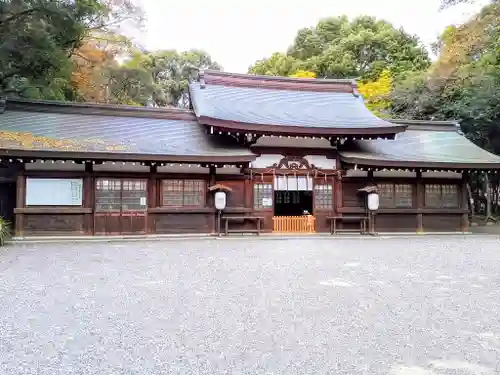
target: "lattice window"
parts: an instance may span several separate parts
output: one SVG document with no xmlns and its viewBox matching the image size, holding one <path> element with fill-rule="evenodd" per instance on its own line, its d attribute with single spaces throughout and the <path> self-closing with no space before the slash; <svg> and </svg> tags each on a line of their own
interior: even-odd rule
<svg viewBox="0 0 500 375">
<path fill-rule="evenodd" d="M 315 184 L 314 188 L 315 196 L 314 195 L 315 203 L 315 209 L 332 209 L 333 203 L 333 184 Z"/>
<path fill-rule="evenodd" d="M 165 206 L 176 207 L 185 206 L 200 207 L 204 205 L 205 201 L 205 180 L 163 180 L 162 189 L 162 205 Z"/>
<path fill-rule="evenodd" d="M 380 184 L 379 186 L 378 184 L 379 198 L 379 204 L 381 208 L 390 208 L 394 207 L 394 185 L 392 184 Z"/>
<path fill-rule="evenodd" d="M 413 185 L 407 184 L 394 184 L 394 195 L 395 207 L 400 208 L 413 208 Z"/>
<path fill-rule="evenodd" d="M 110 212 L 133 211 L 143 211 L 147 209 L 147 180 L 132 180 L 110 179 L 98 179 L 96 182 L 96 212 Z"/>
<path fill-rule="evenodd" d="M 121 212 L 121 180 L 115 179 L 98 179 L 96 182 L 96 193 L 95 191 L 96 211 L 98 212 Z"/>
<path fill-rule="evenodd" d="M 267 208 L 272 208 L 273 204 L 272 205 L 273 197 L 273 184 L 254 183 L 254 208 L 258 209 Z"/>
<path fill-rule="evenodd" d="M 442 207 L 449 208 L 458 208 L 459 206 L 459 195 L 458 186 L 456 185 L 441 185 L 441 197 Z"/>
<path fill-rule="evenodd" d="M 146 180 L 122 180 L 122 211 L 143 211 L 147 209 L 147 184 Z"/>
<path fill-rule="evenodd" d="M 378 184 L 380 208 L 409 208 L 413 207 L 413 186 L 409 184 Z"/>
<path fill-rule="evenodd" d="M 457 185 L 445 184 L 427 184 L 425 187 L 425 206 L 429 208 L 459 208 L 459 190 Z"/>
</svg>

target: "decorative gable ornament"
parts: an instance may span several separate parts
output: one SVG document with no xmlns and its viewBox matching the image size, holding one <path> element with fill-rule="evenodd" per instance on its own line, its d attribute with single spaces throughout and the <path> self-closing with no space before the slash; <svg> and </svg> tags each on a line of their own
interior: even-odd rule
<svg viewBox="0 0 500 375">
<path fill-rule="evenodd" d="M 316 169 L 314 165 L 310 164 L 308 160 L 304 157 L 290 156 L 284 156 L 279 162 L 272 165 L 267 168 L 283 169 L 300 170 L 307 170 Z"/>
</svg>

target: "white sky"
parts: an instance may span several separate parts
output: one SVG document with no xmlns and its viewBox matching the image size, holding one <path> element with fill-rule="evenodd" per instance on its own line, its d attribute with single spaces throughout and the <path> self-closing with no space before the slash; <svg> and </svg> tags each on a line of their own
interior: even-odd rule
<svg viewBox="0 0 500 375">
<path fill-rule="evenodd" d="M 461 5 L 445 11 L 438 11 L 440 0 L 264 0 L 239 1 L 221 0 L 189 0 L 185 1 L 159 0 L 141 0 L 147 16 L 146 30 L 139 40 L 150 50 L 157 49 L 170 49 L 185 50 L 196 48 L 205 50 L 229 72 L 246 73 L 249 66 L 259 59 L 270 56 L 273 52 L 285 51 L 292 42 L 299 28 L 315 25 L 320 18 L 345 14 L 352 18 L 359 15 L 369 15 L 384 19 L 398 27 L 402 26 L 407 32 L 418 35 L 425 44 L 431 44 L 447 25 L 463 22 L 488 1 L 478 0 L 475 5 Z"/>
</svg>

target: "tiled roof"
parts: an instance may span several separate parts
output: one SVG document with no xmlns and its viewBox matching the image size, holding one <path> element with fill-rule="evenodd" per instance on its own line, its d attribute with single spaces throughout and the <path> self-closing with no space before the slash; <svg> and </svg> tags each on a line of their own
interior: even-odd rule
<svg viewBox="0 0 500 375">
<path fill-rule="evenodd" d="M 457 168 L 461 169 L 474 168 L 500 168 L 500 156 L 490 153 L 474 144 L 458 132 L 457 123 L 451 122 L 397 121 L 409 125 L 406 132 L 398 134 L 395 140 L 357 141 L 352 151 L 342 151 L 341 156 L 344 161 L 354 164 L 377 166 L 395 166 L 403 167 L 407 166 L 416 167 Z"/>
<path fill-rule="evenodd" d="M 190 84 L 190 91 L 194 109 L 197 116 L 203 124 L 203 119 L 213 119 L 236 123 L 254 124 L 263 126 L 299 127 L 313 130 L 330 129 L 332 134 L 349 129 L 363 130 L 368 129 L 388 129 L 398 132 L 404 129 L 401 125 L 388 122 L 375 116 L 366 108 L 361 97 L 357 97 L 353 93 L 339 92 L 322 92 L 300 91 L 251 87 L 241 87 L 205 84 L 195 82 Z"/>
<path fill-rule="evenodd" d="M 36 111 L 24 110 L 6 110 L 0 117 L 0 152 L 4 154 L 14 150 L 80 152 L 96 154 L 124 154 L 163 157 L 173 161 L 177 158 L 185 159 L 201 157 L 218 157 L 240 159 L 253 159 L 253 155 L 250 151 L 235 144 L 229 144 L 220 139 L 207 135 L 203 126 L 198 124 L 194 116 L 189 120 L 181 120 L 162 118 L 155 111 L 155 118 L 147 118 L 147 109 L 133 116 L 102 114 L 72 113 L 50 112 L 55 107 L 47 105 L 42 108 L 38 107 Z"/>
</svg>

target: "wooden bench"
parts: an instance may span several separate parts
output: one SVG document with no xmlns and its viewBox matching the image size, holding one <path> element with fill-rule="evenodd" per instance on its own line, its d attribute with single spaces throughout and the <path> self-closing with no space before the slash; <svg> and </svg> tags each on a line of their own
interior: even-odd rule
<svg viewBox="0 0 500 375">
<path fill-rule="evenodd" d="M 367 230 L 368 216 L 333 216 L 331 217 L 327 217 L 327 220 L 330 221 L 330 234 L 334 235 L 341 232 L 358 232 L 362 235 L 367 234 Z M 337 222 L 354 223 L 359 223 L 360 227 L 359 229 L 343 229 L 345 228 L 339 229 L 337 227 Z"/>
<path fill-rule="evenodd" d="M 223 216 L 222 218 L 225 222 L 225 234 L 227 237 L 229 233 L 242 233 L 240 234 L 249 233 L 254 233 L 260 235 L 262 225 L 261 224 L 265 217 L 255 216 Z M 229 222 L 231 221 L 236 222 L 240 222 L 251 221 L 256 223 L 256 229 L 237 229 L 229 230 Z"/>
</svg>

